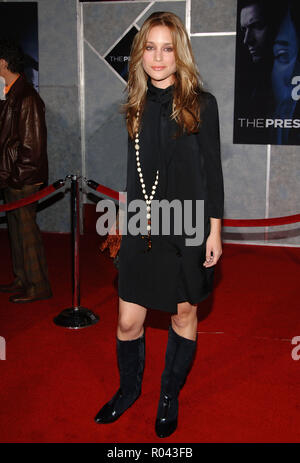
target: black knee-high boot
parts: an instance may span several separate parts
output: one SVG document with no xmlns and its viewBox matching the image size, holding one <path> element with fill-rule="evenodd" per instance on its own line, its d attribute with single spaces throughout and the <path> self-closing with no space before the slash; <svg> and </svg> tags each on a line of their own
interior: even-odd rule
<svg viewBox="0 0 300 463">
<path fill-rule="evenodd" d="M 145 333 L 140 338 L 133 340 L 125 341 L 117 339 L 117 354 L 120 377 L 120 387 L 111 400 L 104 405 L 95 417 L 95 421 L 98 423 L 110 423 L 116 421 L 135 401 L 141 393 L 141 389 L 145 357 Z"/>
<path fill-rule="evenodd" d="M 166 437 L 173 433 L 177 427 L 178 409 L 178 395 L 185 381 L 193 360 L 197 342 L 183 337 L 177 334 L 170 324 L 169 329 L 168 340 L 165 359 L 165 368 L 162 374 L 161 381 L 161 388 L 156 420 L 155 427 L 156 434 L 160 437 Z"/>
</svg>

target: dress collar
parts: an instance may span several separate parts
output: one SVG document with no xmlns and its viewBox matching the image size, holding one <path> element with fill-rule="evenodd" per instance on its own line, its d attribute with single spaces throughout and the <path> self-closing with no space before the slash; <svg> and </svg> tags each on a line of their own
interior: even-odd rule
<svg viewBox="0 0 300 463">
<path fill-rule="evenodd" d="M 151 83 L 151 79 L 149 77 L 147 84 L 148 89 L 147 92 L 147 98 L 151 100 L 156 102 L 163 103 L 170 101 L 172 99 L 174 87 L 174 84 L 173 84 L 166 88 L 162 89 L 155 86 Z"/>
</svg>

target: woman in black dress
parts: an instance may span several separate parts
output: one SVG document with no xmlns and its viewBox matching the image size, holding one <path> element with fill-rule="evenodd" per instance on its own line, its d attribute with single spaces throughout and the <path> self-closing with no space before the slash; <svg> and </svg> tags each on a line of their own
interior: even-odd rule
<svg viewBox="0 0 300 463">
<path fill-rule="evenodd" d="M 158 437 L 167 437 L 177 428 L 178 396 L 193 361 L 197 339 L 197 304 L 212 292 L 214 266 L 222 253 L 221 236 L 221 219 L 223 215 L 223 181 L 220 154 L 219 127 L 217 103 L 212 94 L 202 91 L 188 35 L 180 19 L 171 12 L 156 12 L 149 17 L 136 35 L 132 46 L 128 82 L 128 100 L 125 106 L 128 134 L 127 202 L 138 199 L 144 200 L 148 226 L 146 234 L 128 234 L 122 236 L 119 254 L 119 315 L 117 331 L 117 352 L 120 375 L 120 387 L 110 401 L 103 406 L 95 418 L 97 423 L 109 423 L 118 419 L 140 395 L 145 357 L 145 343 L 144 322 L 148 308 L 169 312 L 171 316 L 165 360 L 165 367 L 161 379 L 161 389 L 155 426 Z M 181 234 L 177 234 L 171 224 L 169 234 L 163 234 L 160 226 L 158 235 L 151 233 L 151 208 L 153 200 L 179 201 L 183 208 L 185 199 L 192 203 L 192 225 L 198 224 L 199 212 L 195 202 L 204 200 L 204 239 L 199 243 L 187 244 L 186 238 L 192 236 L 185 229 Z M 128 212 L 128 222 L 133 215 Z"/>
</svg>

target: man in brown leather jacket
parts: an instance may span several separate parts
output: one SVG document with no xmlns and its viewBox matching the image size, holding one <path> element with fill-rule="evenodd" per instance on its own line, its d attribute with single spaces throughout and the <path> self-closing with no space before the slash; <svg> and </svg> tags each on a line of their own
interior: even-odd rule
<svg viewBox="0 0 300 463">
<path fill-rule="evenodd" d="M 8 40 L 0 40 L 0 79 L 5 82 L 4 95 L 0 95 L 0 189 L 4 189 L 4 198 L 7 203 L 29 196 L 38 191 L 48 178 L 47 144 L 47 133 L 45 119 L 45 107 L 42 99 L 21 73 L 23 68 L 23 52 L 16 44 Z M 40 230 L 36 222 L 36 202 L 29 205 L 7 212 L 8 227 L 15 280 L 9 285 L 0 285 L 0 291 L 14 293 L 9 300 L 15 303 L 23 303 L 50 298 L 52 294 L 48 278 L 48 272 Z"/>
</svg>

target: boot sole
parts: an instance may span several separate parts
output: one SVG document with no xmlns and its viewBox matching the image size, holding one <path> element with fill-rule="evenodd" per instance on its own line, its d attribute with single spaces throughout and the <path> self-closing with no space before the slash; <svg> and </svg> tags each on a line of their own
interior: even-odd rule
<svg viewBox="0 0 300 463">
<path fill-rule="evenodd" d="M 178 424 L 177 419 L 176 421 L 169 424 L 170 428 L 165 431 L 158 429 L 158 426 L 160 426 L 160 424 L 155 426 L 155 430 L 156 434 L 159 438 L 164 438 L 169 436 L 174 433 L 174 432 L 177 428 Z"/>
<path fill-rule="evenodd" d="M 103 419 L 105 420 L 98 421 L 95 416 L 94 421 L 98 424 L 108 424 L 112 423 L 116 421 L 132 406 L 140 396 L 142 394 L 139 394 L 136 398 L 130 405 L 130 406 L 126 408 L 123 412 L 115 416 L 114 418 L 107 420 Z"/>
<path fill-rule="evenodd" d="M 51 298 L 53 296 L 51 295 L 44 297 L 35 298 L 28 300 L 10 300 L 8 301 L 12 303 L 23 304 L 30 303 L 42 300 L 46 300 Z"/>
<path fill-rule="evenodd" d="M 25 288 L 19 288 L 21 289 L 16 288 L 14 289 L 0 289 L 0 292 L 3 293 L 16 293 L 20 292 L 25 291 Z"/>
</svg>

